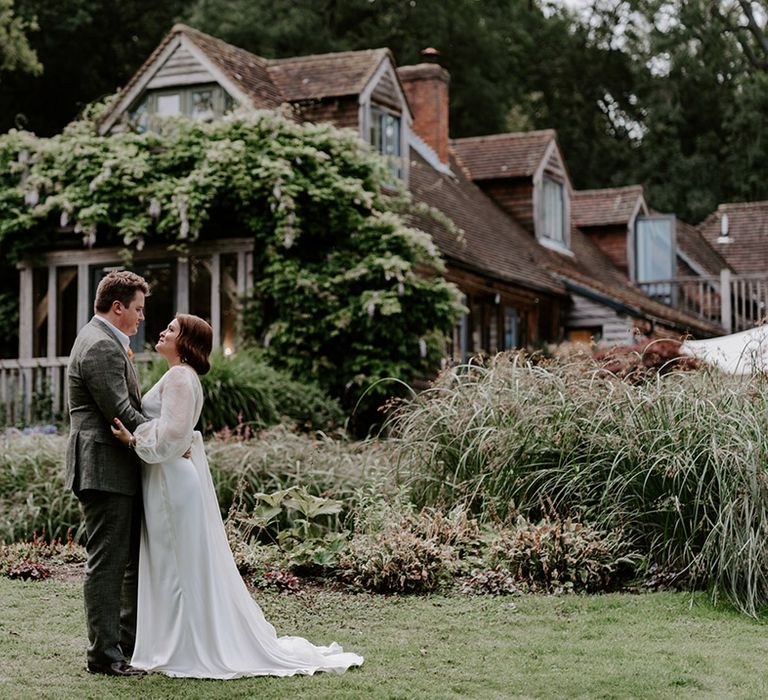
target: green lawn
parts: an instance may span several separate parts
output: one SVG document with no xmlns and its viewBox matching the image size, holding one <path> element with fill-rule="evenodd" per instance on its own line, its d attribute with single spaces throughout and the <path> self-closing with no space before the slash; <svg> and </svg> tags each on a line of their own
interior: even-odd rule
<svg viewBox="0 0 768 700">
<path fill-rule="evenodd" d="M 343 675 L 321 674 L 314 677 L 240 679 L 233 681 L 193 681 L 154 676 L 119 679 L 90 675 L 84 671 L 84 627 L 80 583 L 48 580 L 37 584 L 0 579 L 0 698 L 313 698 L 681 698 L 768 698 L 768 627 L 730 610 L 713 608 L 704 595 L 669 594 L 499 598 L 432 597 L 386 597 L 323 592 L 286 597 L 259 592 L 258 600 L 281 634 L 301 634 L 320 644 L 335 640 L 367 657 L 363 667 Z"/>
</svg>

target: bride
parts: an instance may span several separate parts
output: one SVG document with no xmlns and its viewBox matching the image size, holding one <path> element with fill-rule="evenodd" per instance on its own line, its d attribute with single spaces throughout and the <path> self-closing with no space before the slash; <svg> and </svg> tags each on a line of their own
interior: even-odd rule
<svg viewBox="0 0 768 700">
<path fill-rule="evenodd" d="M 195 316 L 179 313 L 160 336 L 155 349 L 166 359 L 170 368 L 142 399 L 143 413 L 150 419 L 131 434 L 116 418 L 113 432 L 119 440 L 136 451 L 142 462 L 142 488 L 145 514 L 140 554 L 137 637 L 131 664 L 137 668 L 180 677 L 229 679 L 242 676 L 311 674 L 323 670 L 341 672 L 364 663 L 360 655 L 344 652 L 338 644 L 317 647 L 301 637 L 279 637 L 251 597 L 238 572 L 225 533 L 200 433 L 193 430 L 202 410 L 203 396 L 199 375 L 208 372 L 213 332 L 206 322 Z"/>
</svg>

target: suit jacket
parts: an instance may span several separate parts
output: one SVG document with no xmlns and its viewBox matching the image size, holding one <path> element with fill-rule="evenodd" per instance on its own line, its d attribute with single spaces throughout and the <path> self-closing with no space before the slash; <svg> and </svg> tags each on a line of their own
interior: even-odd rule
<svg viewBox="0 0 768 700">
<path fill-rule="evenodd" d="M 110 425 L 114 417 L 118 417 L 131 432 L 147 419 L 141 414 L 140 386 L 134 367 L 114 333 L 100 320 L 93 318 L 78 334 L 72 349 L 67 372 L 70 424 L 70 433 L 66 456 L 66 486 L 77 493 L 88 488 L 132 496 L 140 490 L 140 462 L 135 453 L 124 446 L 111 434 Z"/>
</svg>

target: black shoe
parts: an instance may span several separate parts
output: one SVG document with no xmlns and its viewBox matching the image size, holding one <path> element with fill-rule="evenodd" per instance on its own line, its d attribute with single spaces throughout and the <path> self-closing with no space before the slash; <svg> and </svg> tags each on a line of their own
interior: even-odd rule
<svg viewBox="0 0 768 700">
<path fill-rule="evenodd" d="M 112 676 L 142 676 L 147 674 L 144 670 L 134 667 L 123 661 L 117 661 L 106 666 L 90 663 L 87 664 L 87 669 L 90 673 L 107 675 Z"/>
</svg>

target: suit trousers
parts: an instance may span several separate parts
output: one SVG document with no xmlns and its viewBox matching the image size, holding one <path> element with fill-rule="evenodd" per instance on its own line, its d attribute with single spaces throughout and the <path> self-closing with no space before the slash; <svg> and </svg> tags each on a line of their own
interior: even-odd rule
<svg viewBox="0 0 768 700">
<path fill-rule="evenodd" d="M 140 492 L 134 496 L 95 490 L 84 490 L 77 494 L 82 506 L 87 538 L 86 546 L 87 554 L 84 589 L 85 611 L 89 642 L 87 660 L 89 664 L 107 666 L 116 661 L 122 661 L 132 654 L 135 642 L 137 605 L 139 552 L 142 511 Z"/>
</svg>

